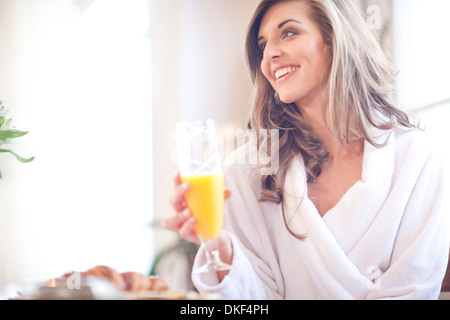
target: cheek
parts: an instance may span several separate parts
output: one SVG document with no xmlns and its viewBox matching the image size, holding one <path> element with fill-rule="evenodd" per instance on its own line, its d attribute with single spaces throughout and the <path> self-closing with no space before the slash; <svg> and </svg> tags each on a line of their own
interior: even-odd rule
<svg viewBox="0 0 450 320">
<path fill-rule="evenodd" d="M 327 75 L 327 71 L 329 68 L 330 62 L 330 58 L 331 58 L 323 42 L 319 42 L 312 45 L 310 49 L 311 49 L 310 54 L 311 57 L 314 57 L 314 61 L 315 69 L 317 70 L 317 74 L 322 78 Z"/>
<path fill-rule="evenodd" d="M 325 50 L 324 50 L 321 55 L 321 59 L 318 60 L 317 65 L 318 76 L 323 80 L 327 80 L 328 79 L 331 67 L 331 59 L 327 51 Z"/>
</svg>

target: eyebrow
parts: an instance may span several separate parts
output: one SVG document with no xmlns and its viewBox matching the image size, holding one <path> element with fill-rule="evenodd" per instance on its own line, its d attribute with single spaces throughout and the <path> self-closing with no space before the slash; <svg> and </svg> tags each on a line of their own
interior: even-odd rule
<svg viewBox="0 0 450 320">
<path fill-rule="evenodd" d="M 292 19 L 288 19 L 279 24 L 277 28 L 280 29 L 285 25 L 290 22 L 295 22 L 299 24 L 302 24 L 302 22 L 298 20 Z M 258 42 L 262 40 L 263 39 L 265 38 L 262 36 L 258 38 Z"/>
</svg>

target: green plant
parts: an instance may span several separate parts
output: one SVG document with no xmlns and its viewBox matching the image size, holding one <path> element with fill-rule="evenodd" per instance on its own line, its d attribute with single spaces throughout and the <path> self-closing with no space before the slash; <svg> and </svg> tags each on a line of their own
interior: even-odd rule
<svg viewBox="0 0 450 320">
<path fill-rule="evenodd" d="M 4 106 L 0 96 L 0 153 L 9 153 L 15 157 L 19 161 L 22 163 L 28 163 L 33 161 L 36 157 L 32 157 L 28 159 L 22 157 L 10 149 L 6 149 L 1 146 L 3 145 L 8 145 L 12 143 L 12 140 L 23 136 L 27 134 L 28 132 L 18 130 L 14 128 L 13 120 L 10 116 L 9 109 Z M 0 179 L 2 179 L 2 174 L 0 169 Z"/>
</svg>

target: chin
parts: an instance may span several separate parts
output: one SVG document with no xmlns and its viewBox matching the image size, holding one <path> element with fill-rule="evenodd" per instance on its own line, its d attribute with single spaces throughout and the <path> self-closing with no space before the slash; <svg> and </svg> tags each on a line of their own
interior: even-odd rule
<svg viewBox="0 0 450 320">
<path fill-rule="evenodd" d="M 285 104 L 290 104 L 294 103 L 299 99 L 296 97 L 294 97 L 286 95 L 279 94 L 279 100 Z"/>
</svg>

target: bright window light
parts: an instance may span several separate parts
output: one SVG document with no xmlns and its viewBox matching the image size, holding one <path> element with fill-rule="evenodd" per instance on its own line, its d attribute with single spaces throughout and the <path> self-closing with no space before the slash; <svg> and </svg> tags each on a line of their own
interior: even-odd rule
<svg viewBox="0 0 450 320">
<path fill-rule="evenodd" d="M 78 8 L 75 1 L 52 0 L 40 2 L 30 11 L 27 1 L 21 1 L 20 16 L 25 22 L 30 14 L 35 18 L 35 55 L 31 58 L 25 54 L 23 59 L 34 59 L 24 71 L 22 62 L 18 57 L 16 70 L 27 74 L 28 89 L 21 88 L 21 95 L 27 95 L 26 120 L 22 125 L 31 132 L 19 147 L 36 156 L 35 162 L 28 166 L 17 166 L 16 180 L 7 186 L 8 178 L 4 178 L 4 201 L 1 208 L 2 219 L 10 224 L 10 231 L 0 234 L 0 242 L 9 243 L 0 247 L 0 296 L 2 287 L 11 283 L 28 284 L 58 276 L 67 271 L 82 271 L 97 265 L 107 265 L 122 271 L 149 272 L 153 254 L 151 223 L 152 218 L 151 53 L 149 34 L 148 0 L 96 0 L 87 8 Z M 22 41 L 21 48 L 27 47 L 29 39 L 25 36 L 15 40 Z"/>
</svg>

